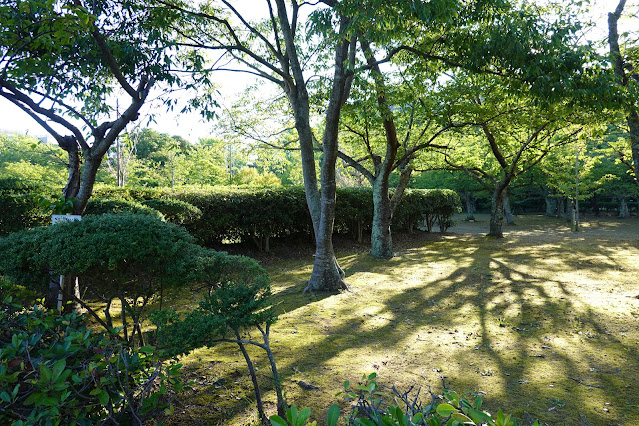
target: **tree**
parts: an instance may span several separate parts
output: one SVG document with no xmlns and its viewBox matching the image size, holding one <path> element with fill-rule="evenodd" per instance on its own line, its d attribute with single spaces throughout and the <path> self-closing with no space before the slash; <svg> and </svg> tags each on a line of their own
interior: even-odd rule
<svg viewBox="0 0 639 426">
<path fill-rule="evenodd" d="M 128 124 L 135 120 L 151 89 L 157 82 L 176 83 L 176 77 L 170 73 L 172 62 L 168 49 L 170 44 L 169 33 L 163 30 L 172 18 L 167 14 L 157 16 L 143 3 L 134 0 L 93 2 L 80 0 L 70 3 L 54 0 L 37 1 L 33 0 L 22 1 L 10 0 L 0 5 L 0 95 L 28 114 L 56 139 L 58 145 L 68 154 L 68 180 L 63 192 L 65 199 L 75 198 L 74 212 L 81 215 L 90 197 L 98 169 L 108 150 Z M 107 100 L 125 95 L 128 100 L 126 108 L 116 114 Z"/>
<path fill-rule="evenodd" d="M 313 272 L 305 290 L 314 291 L 333 291 L 345 288 L 344 273 L 337 263 L 332 244 L 332 236 L 335 208 L 335 169 L 340 111 L 348 95 L 351 80 L 348 71 L 355 58 L 355 37 L 349 31 L 350 16 L 340 10 L 341 2 L 323 1 L 322 7 L 316 7 L 312 15 L 315 22 L 314 32 L 308 37 L 325 35 L 323 47 L 329 47 L 334 60 L 330 71 L 333 75 L 330 92 L 324 109 L 325 125 L 321 142 L 322 162 L 320 177 L 321 191 L 318 184 L 315 163 L 315 139 L 312 132 L 309 96 L 304 67 L 307 53 L 300 41 L 303 29 L 300 23 L 300 7 L 308 5 L 292 1 L 288 7 L 284 0 L 265 1 L 267 17 L 263 22 L 251 23 L 247 17 L 249 12 L 239 10 L 226 0 L 222 0 L 196 9 L 178 2 L 159 0 L 164 7 L 181 12 L 191 19 L 192 27 L 172 28 L 185 38 L 181 46 L 220 52 L 233 59 L 233 65 L 226 67 L 227 61 L 218 68 L 256 75 L 278 86 L 287 97 L 294 117 L 301 155 L 306 197 L 313 224 L 316 242 L 316 251 Z"/>
<path fill-rule="evenodd" d="M 474 178 L 488 191 L 492 194 L 490 228 L 488 235 L 503 239 L 504 197 L 508 187 L 514 178 L 531 170 L 555 148 L 571 142 L 582 129 L 576 120 L 581 119 L 579 112 L 565 102 L 559 102 L 539 104 L 525 92 L 513 93 L 508 91 L 502 80 L 494 76 L 470 77 L 458 76 L 454 82 L 450 82 L 447 88 L 455 93 L 464 93 L 467 101 L 458 107 L 455 114 L 463 121 L 473 123 L 473 131 L 462 133 L 463 142 L 452 145 L 443 152 L 445 161 L 450 169 L 464 171 Z"/>
<path fill-rule="evenodd" d="M 639 59 L 639 46 L 630 39 L 626 44 L 620 44 L 620 36 L 618 26 L 618 22 L 622 16 L 626 4 L 626 0 L 620 0 L 614 12 L 608 13 L 608 19 L 609 35 L 608 39 L 611 56 L 617 83 L 625 92 L 624 108 L 626 113 L 626 120 L 628 131 L 628 135 L 632 156 L 632 162 L 625 163 L 630 167 L 634 174 L 637 185 L 639 185 L 639 115 L 637 103 L 637 90 L 639 87 L 639 75 L 637 72 L 637 62 Z M 621 158 L 625 159 L 624 155 L 620 154 Z"/>
</svg>

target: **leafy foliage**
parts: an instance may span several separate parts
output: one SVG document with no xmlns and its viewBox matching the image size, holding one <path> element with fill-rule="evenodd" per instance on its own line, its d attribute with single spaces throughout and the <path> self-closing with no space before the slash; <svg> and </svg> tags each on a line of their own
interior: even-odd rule
<svg viewBox="0 0 639 426">
<path fill-rule="evenodd" d="M 124 213 L 139 214 L 153 216 L 161 220 L 164 220 L 164 215 L 156 209 L 136 201 L 112 199 L 97 199 L 95 198 L 90 200 L 85 211 L 85 214 L 90 215 L 98 215 Z"/>
<path fill-rule="evenodd" d="M 152 316 L 152 320 L 157 326 L 158 341 L 167 355 L 183 354 L 204 346 L 210 347 L 223 342 L 236 344 L 244 356 L 253 384 L 259 416 L 264 423 L 268 423 L 263 404 L 255 367 L 245 345 L 251 345 L 261 348 L 268 358 L 271 371 L 271 378 L 276 390 L 278 413 L 283 414 L 286 406 L 281 383 L 274 357 L 269 343 L 270 327 L 277 319 L 271 304 L 270 281 L 266 275 L 257 276 L 243 282 L 226 281 L 204 297 L 197 309 L 182 315 L 172 311 L 156 311 Z M 262 337 L 261 342 L 251 337 L 250 330 L 258 329 Z"/>
<path fill-rule="evenodd" d="M 50 217 L 45 210 L 42 209 L 38 201 L 43 197 L 48 197 L 54 193 L 53 189 L 45 185 L 31 182 L 27 182 L 21 179 L 11 178 L 0 178 L 0 235 L 7 235 L 7 234 L 36 226 L 41 226 L 50 223 Z"/>
<path fill-rule="evenodd" d="M 179 373 L 180 365 L 175 363 L 162 365 L 152 347 L 144 347 L 135 351 L 108 335 L 95 332 L 86 327 L 83 316 L 73 313 L 61 316 L 57 311 L 48 311 L 37 305 L 25 309 L 16 297 L 17 289 L 3 281 L 0 286 L 3 294 L 0 313 L 0 412 L 0 422 L 13 425 L 60 424 L 99 424 L 148 419 L 161 412 L 168 414 L 172 411 L 170 396 L 183 388 L 184 384 Z"/>
<path fill-rule="evenodd" d="M 346 400 L 355 402 L 351 414 L 344 418 L 344 424 L 360 426 L 412 426 L 423 425 L 427 426 L 458 425 L 516 426 L 515 420 L 501 411 L 494 417 L 482 409 L 483 398 L 479 395 L 468 393 L 461 395 L 451 389 L 444 389 L 441 396 L 437 396 L 430 392 L 431 399 L 425 406 L 420 399 L 419 392 L 412 393 L 412 388 L 403 394 L 394 387 L 388 388 L 390 395 L 377 383 L 377 373 L 362 376 L 362 382 L 353 386 L 348 380 L 343 383 L 344 390 L 336 395 L 343 395 Z M 313 426 L 317 423 L 310 420 L 310 409 L 306 408 L 298 411 L 294 404 L 286 412 L 286 420 L 278 415 L 271 416 L 271 423 L 276 426 Z M 339 407 L 333 404 L 328 411 L 326 422 L 327 426 L 336 426 L 340 419 Z M 387 405 L 385 399 L 391 396 L 397 405 Z M 538 421 L 532 426 L 539 426 Z"/>
<path fill-rule="evenodd" d="M 180 225 L 191 224 L 202 218 L 202 211 L 195 206 L 187 202 L 175 199 L 154 199 L 152 200 L 145 200 L 140 203 L 162 213 L 166 220 L 172 223 Z"/>
</svg>

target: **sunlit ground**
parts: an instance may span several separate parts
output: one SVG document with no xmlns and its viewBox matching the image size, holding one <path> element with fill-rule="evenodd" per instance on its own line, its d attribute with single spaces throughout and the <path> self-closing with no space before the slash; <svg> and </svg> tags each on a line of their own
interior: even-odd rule
<svg viewBox="0 0 639 426">
<path fill-rule="evenodd" d="M 338 252 L 339 264 L 344 268 L 351 291 L 335 295 L 301 295 L 312 266 L 312 257 L 266 263 L 280 316 L 272 331 L 272 344 L 287 393 L 288 403 L 311 407 L 314 417 L 321 425 L 327 408 L 337 401 L 345 413 L 349 405 L 335 396 L 344 380 L 357 381 L 363 374 L 377 371 L 381 382 L 403 388 L 416 384 L 440 393 L 443 384 L 459 391 L 483 391 L 486 410 L 496 412 L 498 408 L 519 418 L 521 425 L 538 418 L 543 424 L 639 425 L 639 219 L 592 219 L 582 223 L 581 233 L 572 233 L 565 222 L 538 216 L 518 217 L 516 225 L 505 227 L 506 239 L 496 240 L 482 236 L 488 226 L 487 216 L 479 216 L 477 223 L 461 223 L 444 235 L 397 236 L 396 257 L 386 262 L 371 257 L 361 248 Z M 171 424 L 251 424 L 256 418 L 252 392 L 244 360 L 233 345 L 197 351 L 184 359 L 190 377 L 195 381 L 194 390 L 181 396 Z M 264 356 L 253 351 L 266 386 L 267 367 Z M 321 390 L 305 391 L 296 384 L 300 379 L 318 386 Z M 268 407 L 273 409 L 274 394 L 267 392 Z"/>
</svg>

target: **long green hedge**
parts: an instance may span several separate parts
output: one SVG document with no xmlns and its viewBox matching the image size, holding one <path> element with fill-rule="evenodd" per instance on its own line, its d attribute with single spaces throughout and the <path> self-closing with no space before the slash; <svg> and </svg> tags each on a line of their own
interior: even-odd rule
<svg viewBox="0 0 639 426">
<path fill-rule="evenodd" d="M 54 194 L 54 190 L 43 185 L 26 182 L 10 178 L 0 179 L 0 236 L 6 235 L 10 233 L 37 226 L 41 226 L 50 223 L 50 217 L 38 204 L 39 199 L 45 197 L 49 197 Z"/>
<path fill-rule="evenodd" d="M 155 209 L 163 213 L 167 220 L 184 226 L 203 245 L 212 246 L 226 242 L 242 242 L 253 241 L 262 248 L 268 249 L 270 237 L 311 239 L 312 227 L 303 187 L 252 189 L 242 189 L 219 187 L 139 188 L 134 189 L 99 186 L 95 191 L 93 201 L 87 213 L 127 211 L 138 212 Z M 398 230 L 411 230 L 418 226 L 430 231 L 436 222 L 441 230 L 445 231 L 450 224 L 452 215 L 460 209 L 460 199 L 453 190 L 424 190 L 406 190 L 395 212 L 392 227 Z M 370 188 L 338 188 L 336 209 L 335 234 L 351 234 L 361 239 L 362 234 L 371 228 L 373 213 L 372 192 Z"/>
</svg>

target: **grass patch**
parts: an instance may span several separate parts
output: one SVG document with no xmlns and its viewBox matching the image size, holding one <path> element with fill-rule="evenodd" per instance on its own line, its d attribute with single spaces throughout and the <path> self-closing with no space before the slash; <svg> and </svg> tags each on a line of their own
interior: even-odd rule
<svg viewBox="0 0 639 426">
<path fill-rule="evenodd" d="M 546 424 L 639 424 L 639 396 L 637 392 L 639 324 L 639 220 L 594 219 L 582 222 L 582 231 L 573 235 L 565 222 L 534 216 L 518 217 L 518 227 L 506 227 L 506 239 L 496 240 L 483 237 L 489 219 L 479 214 L 475 223 L 461 223 L 449 233 L 432 235 L 421 233 L 396 237 L 396 257 L 386 262 L 369 256 L 362 246 L 338 247 L 338 260 L 346 272 L 351 292 L 313 297 L 300 293 L 312 269 L 312 256 L 264 261 L 273 281 L 272 286 L 280 320 L 272 328 L 271 342 L 287 393 L 288 402 L 311 407 L 314 419 L 322 420 L 345 379 L 355 383 L 366 373 L 377 371 L 381 382 L 403 388 L 417 383 L 440 393 L 443 383 L 458 391 L 485 392 L 485 407 L 493 413 L 499 408 L 522 419 L 533 417 Z M 183 359 L 188 374 L 195 382 L 194 389 L 180 396 L 175 414 L 167 422 L 174 424 L 250 424 L 257 421 L 249 378 L 243 358 L 235 346 L 200 349 Z M 186 294 L 175 302 L 176 308 L 193 304 L 194 295 Z M 296 385 L 301 380 L 320 386 L 320 390 L 307 391 Z M 267 371 L 266 359 L 257 358 L 257 368 Z M 265 395 L 274 411 L 275 396 Z"/>
</svg>

